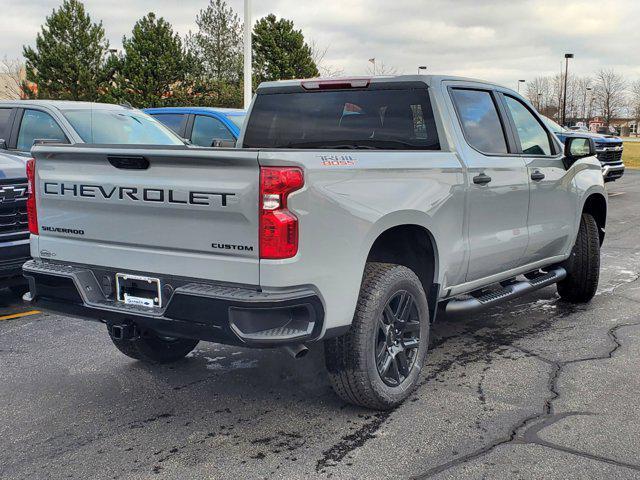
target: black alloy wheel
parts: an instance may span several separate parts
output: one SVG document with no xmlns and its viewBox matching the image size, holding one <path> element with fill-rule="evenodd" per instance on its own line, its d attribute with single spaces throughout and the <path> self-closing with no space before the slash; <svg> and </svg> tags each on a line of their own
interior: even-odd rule
<svg viewBox="0 0 640 480">
<path fill-rule="evenodd" d="M 392 387 L 398 386 L 404 382 L 409 375 L 416 362 L 417 354 L 420 343 L 420 323 L 419 312 L 413 295 L 403 289 L 394 294 L 388 301 L 378 320 L 378 332 L 376 338 L 376 362 L 378 373 L 385 384 Z"/>
</svg>

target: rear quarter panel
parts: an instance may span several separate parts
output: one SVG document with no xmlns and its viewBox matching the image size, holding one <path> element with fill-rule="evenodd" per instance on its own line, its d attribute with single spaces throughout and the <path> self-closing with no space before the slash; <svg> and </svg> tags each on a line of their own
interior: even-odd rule
<svg viewBox="0 0 640 480">
<path fill-rule="evenodd" d="M 326 311 L 325 329 L 350 324 L 354 313 L 366 260 L 372 245 L 381 233 L 395 226 L 408 224 L 421 226 L 430 231 L 436 244 L 438 261 L 436 277 L 442 284 L 455 284 L 463 278 L 466 268 L 466 247 L 463 229 L 465 192 L 463 168 L 455 154 L 446 152 L 430 152 L 357 151 L 352 153 L 323 151 L 260 151 L 259 162 L 262 166 L 301 166 L 305 172 L 305 187 L 289 196 L 289 207 L 300 220 L 299 252 L 294 258 L 280 261 L 260 261 L 260 286 L 268 289 L 311 283 L 319 292 L 324 302 Z"/>
</svg>

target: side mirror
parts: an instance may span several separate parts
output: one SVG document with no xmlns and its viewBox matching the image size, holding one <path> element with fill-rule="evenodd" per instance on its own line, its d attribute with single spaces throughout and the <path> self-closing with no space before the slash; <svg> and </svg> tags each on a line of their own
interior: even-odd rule
<svg viewBox="0 0 640 480">
<path fill-rule="evenodd" d="M 9 149 L 8 148 L 7 143 L 5 139 L 0 139 L 0 149 L 5 150 Z"/>
<path fill-rule="evenodd" d="M 234 141 L 217 139 L 213 139 L 211 146 L 217 148 L 235 148 L 236 144 L 236 142 Z"/>
<path fill-rule="evenodd" d="M 579 159 L 596 155 L 596 149 L 594 139 L 587 137 L 583 137 L 575 136 L 566 138 L 564 149 L 565 163 L 568 168 Z"/>
</svg>

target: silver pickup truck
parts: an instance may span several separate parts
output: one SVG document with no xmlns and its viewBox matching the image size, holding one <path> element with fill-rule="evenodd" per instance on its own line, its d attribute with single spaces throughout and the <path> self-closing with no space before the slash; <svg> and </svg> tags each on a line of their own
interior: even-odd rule
<svg viewBox="0 0 640 480">
<path fill-rule="evenodd" d="M 32 260 L 23 267 L 30 284 L 30 299 L 40 308 L 104 322 L 115 346 L 128 356 L 148 362 L 170 362 L 185 357 L 200 340 L 251 347 L 285 347 L 294 356 L 303 356 L 309 343 L 323 341 L 328 372 L 336 393 L 346 401 L 377 409 L 393 408 L 407 397 L 415 385 L 428 350 L 430 326 L 440 305 L 450 315 L 471 315 L 484 308 L 555 283 L 563 301 L 589 302 L 598 285 L 600 246 L 604 238 L 607 203 L 601 170 L 592 139 L 572 135 L 562 146 L 529 103 L 513 91 L 487 82 L 443 76 L 403 76 L 366 79 L 287 81 L 260 85 L 236 149 L 142 146 L 41 145 L 34 148 L 29 168 Z"/>
</svg>

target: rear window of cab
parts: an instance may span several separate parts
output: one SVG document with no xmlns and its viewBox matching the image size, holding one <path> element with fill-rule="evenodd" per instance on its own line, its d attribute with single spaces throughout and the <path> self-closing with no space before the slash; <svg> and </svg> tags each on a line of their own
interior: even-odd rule
<svg viewBox="0 0 640 480">
<path fill-rule="evenodd" d="M 335 149 L 408 150 L 439 150 L 440 146 L 427 88 L 352 89 L 303 92 L 258 94 L 249 118 L 244 139 L 244 148 Z"/>
</svg>

